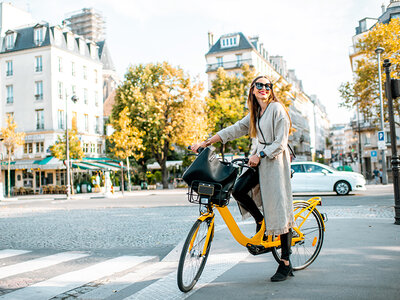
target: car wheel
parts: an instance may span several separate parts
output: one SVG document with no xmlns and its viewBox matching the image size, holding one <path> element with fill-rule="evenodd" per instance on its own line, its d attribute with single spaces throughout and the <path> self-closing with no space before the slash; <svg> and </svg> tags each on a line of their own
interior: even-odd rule
<svg viewBox="0 0 400 300">
<path fill-rule="evenodd" d="M 350 191 L 351 190 L 350 185 L 348 182 L 344 181 L 340 181 L 336 183 L 334 188 L 335 192 L 339 195 L 347 195 Z"/>
</svg>

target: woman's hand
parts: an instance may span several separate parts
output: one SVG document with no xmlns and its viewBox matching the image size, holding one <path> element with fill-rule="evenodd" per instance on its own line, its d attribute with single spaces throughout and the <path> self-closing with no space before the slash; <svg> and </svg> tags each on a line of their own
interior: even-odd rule
<svg viewBox="0 0 400 300">
<path fill-rule="evenodd" d="M 191 149 L 190 150 L 196 153 L 198 153 L 198 148 L 202 147 L 203 148 L 207 147 L 207 141 L 203 141 L 202 143 L 199 143 L 191 145 Z"/>
<path fill-rule="evenodd" d="M 257 155 L 253 155 L 251 156 L 250 156 L 248 164 L 251 167 L 255 167 L 259 164 L 260 160 L 260 159 Z"/>
</svg>

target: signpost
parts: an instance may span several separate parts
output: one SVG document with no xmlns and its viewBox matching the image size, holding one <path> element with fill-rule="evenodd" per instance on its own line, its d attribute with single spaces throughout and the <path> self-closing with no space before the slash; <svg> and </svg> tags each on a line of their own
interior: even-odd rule
<svg viewBox="0 0 400 300">
<path fill-rule="evenodd" d="M 373 150 L 370 155 L 371 155 L 371 162 L 377 162 L 377 151 Z"/>
<path fill-rule="evenodd" d="M 381 150 L 385 150 L 387 149 L 385 139 L 385 132 L 383 131 L 378 131 L 378 149 Z"/>
</svg>

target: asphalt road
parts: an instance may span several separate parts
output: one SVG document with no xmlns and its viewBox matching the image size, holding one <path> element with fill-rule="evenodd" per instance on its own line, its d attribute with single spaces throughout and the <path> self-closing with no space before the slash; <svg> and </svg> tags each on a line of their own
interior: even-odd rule
<svg viewBox="0 0 400 300">
<path fill-rule="evenodd" d="M 183 240 L 198 215 L 198 207 L 187 202 L 185 191 L 153 191 L 132 193 L 122 198 L 105 198 L 70 200 L 56 200 L 48 199 L 24 200 L 13 202 L 1 202 L 0 209 L 0 294 L 6 296 L 11 292 L 21 288 L 25 288 L 58 275 L 72 272 L 86 266 L 127 255 L 138 257 L 148 256 L 157 261 L 162 260 Z M 368 190 L 340 197 L 333 193 L 324 193 L 319 195 L 322 199 L 322 205 L 319 210 L 328 214 L 328 218 L 392 218 L 394 199 L 392 186 L 382 186 L 368 186 Z M 39 271 L 33 270 L 1 279 L 2 269 L 6 270 L 16 264 L 68 251 L 86 255 L 72 262 L 63 262 L 54 267 L 46 267 Z M 59 293 L 55 299 L 74 299 L 88 290 L 88 285 L 83 285 L 78 288 L 72 289 L 74 294 Z M 26 254 L 1 259 L 1 254 L 8 249 L 30 252 Z M 236 220 L 241 220 L 236 204 L 232 201 L 229 207 Z M 111 275 L 102 281 L 91 280 L 92 287 L 113 279 Z M 315 195 L 296 194 L 294 200 L 307 199 Z M 118 275 L 128 274 L 135 268 L 127 266 Z M 216 218 L 217 228 L 223 226 L 223 220 Z"/>
</svg>

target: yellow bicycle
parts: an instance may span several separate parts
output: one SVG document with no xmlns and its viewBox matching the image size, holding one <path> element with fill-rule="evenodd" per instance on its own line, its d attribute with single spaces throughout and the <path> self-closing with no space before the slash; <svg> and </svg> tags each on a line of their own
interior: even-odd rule
<svg viewBox="0 0 400 300">
<path fill-rule="evenodd" d="M 184 243 L 179 262 L 177 277 L 178 287 L 183 292 L 188 292 L 194 287 L 201 275 L 207 261 L 211 246 L 214 234 L 215 208 L 219 212 L 234 238 L 240 244 L 246 247 L 251 254 L 256 255 L 271 252 L 278 263 L 281 255 L 279 236 L 269 236 L 264 241 L 265 223 L 264 221 L 261 228 L 252 238 L 246 237 L 241 231 L 230 212 L 227 206 L 229 202 L 230 193 L 220 193 L 221 197 L 215 196 L 217 183 L 194 181 L 189 188 L 188 193 L 188 200 L 193 203 L 200 204 L 200 215 L 192 227 Z M 296 226 L 293 228 L 292 249 L 291 260 L 294 270 L 300 270 L 305 268 L 315 261 L 321 249 L 323 243 L 325 228 L 326 215 L 319 212 L 316 207 L 321 201 L 321 197 L 314 197 L 306 201 L 293 201 L 295 222 Z M 242 167 L 246 167 L 247 159 L 240 158 L 224 164 L 235 164 Z"/>
</svg>

